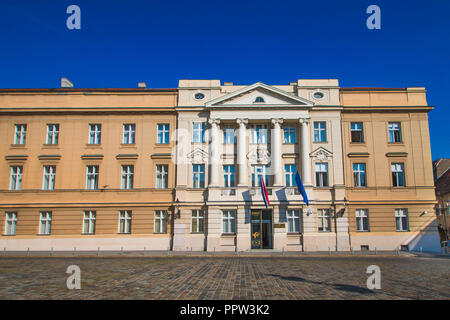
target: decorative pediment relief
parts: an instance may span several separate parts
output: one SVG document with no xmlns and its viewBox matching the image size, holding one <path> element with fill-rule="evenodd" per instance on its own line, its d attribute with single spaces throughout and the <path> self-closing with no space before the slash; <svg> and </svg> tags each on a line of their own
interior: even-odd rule
<svg viewBox="0 0 450 320">
<path fill-rule="evenodd" d="M 317 148 L 317 149 L 310 153 L 310 157 L 314 159 L 316 161 L 322 161 L 331 160 L 332 158 L 332 152 L 331 152 L 326 149 L 322 147 Z"/>
<path fill-rule="evenodd" d="M 206 163 L 208 160 L 208 153 L 205 151 L 199 148 L 196 148 L 186 156 L 189 162 L 195 164 L 199 164 Z"/>
<path fill-rule="evenodd" d="M 258 145 L 252 147 L 247 155 L 250 164 L 267 164 L 271 161 L 270 154 L 270 153 L 265 146 Z"/>
</svg>

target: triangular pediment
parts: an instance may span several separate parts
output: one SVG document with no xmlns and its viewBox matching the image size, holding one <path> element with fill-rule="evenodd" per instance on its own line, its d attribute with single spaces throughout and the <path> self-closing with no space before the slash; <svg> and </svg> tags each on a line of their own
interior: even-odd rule
<svg viewBox="0 0 450 320">
<path fill-rule="evenodd" d="M 310 157 L 315 159 L 317 161 L 321 161 L 330 160 L 332 157 L 333 153 L 323 147 L 320 147 L 310 153 Z"/>
<path fill-rule="evenodd" d="M 212 106 L 210 107 L 221 106 L 255 106 L 263 108 L 265 106 L 301 106 L 306 107 L 315 105 L 310 101 L 275 87 L 258 82 L 250 86 L 248 86 L 230 93 L 207 102 L 205 106 Z"/>
<path fill-rule="evenodd" d="M 208 159 L 208 153 L 205 151 L 199 148 L 195 148 L 193 151 L 188 154 L 187 153 L 187 158 L 189 161 L 190 162 L 194 164 L 199 164 L 206 163 Z"/>
</svg>

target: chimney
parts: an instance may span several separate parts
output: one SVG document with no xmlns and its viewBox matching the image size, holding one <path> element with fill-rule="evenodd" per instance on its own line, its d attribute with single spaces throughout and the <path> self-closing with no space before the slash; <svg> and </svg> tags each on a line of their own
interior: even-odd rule
<svg viewBox="0 0 450 320">
<path fill-rule="evenodd" d="M 146 88 L 146 83 L 144 82 L 138 82 L 138 88 Z"/>
<path fill-rule="evenodd" d="M 62 78 L 61 79 L 61 88 L 73 88 L 73 83 L 68 79 L 64 77 Z"/>
</svg>

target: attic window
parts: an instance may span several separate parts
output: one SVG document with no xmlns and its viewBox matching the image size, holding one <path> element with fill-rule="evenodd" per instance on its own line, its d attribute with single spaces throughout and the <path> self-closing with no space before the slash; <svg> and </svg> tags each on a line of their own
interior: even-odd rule
<svg viewBox="0 0 450 320">
<path fill-rule="evenodd" d="M 324 94 L 322 92 L 318 91 L 316 92 L 314 92 L 313 96 L 315 99 L 319 99 L 318 100 L 323 98 L 324 96 Z"/>
<path fill-rule="evenodd" d="M 259 96 L 257 98 L 256 96 L 254 103 L 264 103 L 265 102 L 263 98 L 264 97 Z"/>
<path fill-rule="evenodd" d="M 194 96 L 194 97 L 196 100 L 200 100 L 204 99 L 205 95 L 202 93 L 196 93 Z"/>
</svg>

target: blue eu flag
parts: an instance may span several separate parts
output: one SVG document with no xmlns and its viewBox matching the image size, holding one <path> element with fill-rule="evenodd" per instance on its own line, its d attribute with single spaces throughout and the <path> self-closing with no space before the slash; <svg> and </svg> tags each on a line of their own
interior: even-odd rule
<svg viewBox="0 0 450 320">
<path fill-rule="evenodd" d="M 309 206 L 309 201 L 306 192 L 299 174 L 297 170 L 295 177 L 295 181 L 299 192 L 302 196 L 303 197 L 303 201 Z"/>
</svg>

